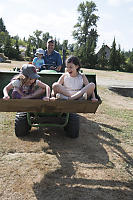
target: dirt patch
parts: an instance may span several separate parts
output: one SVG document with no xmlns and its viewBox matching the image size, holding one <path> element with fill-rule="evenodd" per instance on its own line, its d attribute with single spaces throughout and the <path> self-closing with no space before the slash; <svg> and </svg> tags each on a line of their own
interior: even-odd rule
<svg viewBox="0 0 133 200">
<path fill-rule="evenodd" d="M 20 61 L 22 62 L 18 61 L 11 61 L 11 63 L 0 63 L 0 71 L 4 70 L 5 71 L 9 70 L 13 70 L 13 68 L 21 68 L 23 64 L 27 64 L 29 62 L 25 61 Z"/>
<path fill-rule="evenodd" d="M 0 148 L 1 148 L 0 169 L 0 192 L 2 200 L 9 199 L 36 199 L 40 200 L 47 199 L 49 200 L 54 199 L 67 199 L 78 199 L 76 200 L 85 199 L 103 199 L 120 200 L 122 199 L 131 200 L 133 196 L 132 191 L 133 187 L 131 166 L 133 164 L 131 147 L 120 142 L 122 141 L 114 136 L 116 131 L 121 132 L 120 125 L 121 127 L 122 122 L 114 120 L 102 114 L 102 108 L 100 108 L 96 115 L 90 114 L 84 114 L 80 115 L 80 137 L 74 140 L 65 137 L 64 130 L 55 128 L 51 129 L 33 129 L 30 135 L 22 140 L 18 139 L 14 136 L 13 123 L 11 127 L 10 132 L 6 131 L 5 136 L 3 131 L 1 131 Z M 108 131 L 104 129 L 106 125 Z"/>
<path fill-rule="evenodd" d="M 105 87 L 98 85 L 98 92 L 102 99 L 102 103 L 95 114 L 80 114 L 80 136 L 76 139 L 67 138 L 63 129 L 53 128 L 38 129 L 34 128 L 29 136 L 22 139 L 16 138 L 14 132 L 14 123 L 15 113 L 1 113 L 0 118 L 0 199 L 5 200 L 23 200 L 27 199 L 34 200 L 69 200 L 120 200 L 129 200 L 133 199 L 133 146 L 128 143 L 123 139 L 123 135 L 126 134 L 124 127 L 129 126 L 128 122 L 107 113 L 105 109 L 127 110 L 132 112 L 133 106 L 131 98 L 123 97 L 116 94 L 108 90 L 106 86 Z"/>
<path fill-rule="evenodd" d="M 98 86 L 98 91 L 102 100 L 106 105 L 119 109 L 124 109 L 133 110 L 133 98 L 129 97 L 125 97 L 116 93 L 113 92 L 108 89 L 108 87 L 104 87 Z"/>
</svg>

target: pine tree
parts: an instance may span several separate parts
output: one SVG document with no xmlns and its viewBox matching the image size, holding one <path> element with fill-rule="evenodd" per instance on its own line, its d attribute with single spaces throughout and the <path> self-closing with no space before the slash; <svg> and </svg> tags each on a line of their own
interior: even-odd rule
<svg viewBox="0 0 133 200">
<path fill-rule="evenodd" d="M 106 46 L 103 42 L 102 48 L 100 50 L 98 58 L 98 64 L 101 65 L 102 69 L 106 68 L 104 67 L 107 66 L 108 62 L 106 54 L 106 49 L 105 51 Z"/>
<path fill-rule="evenodd" d="M 27 45 L 26 52 L 25 51 L 26 55 L 26 56 L 31 57 L 31 42 L 29 38 Z"/>
<path fill-rule="evenodd" d="M 2 18 L 0 18 L 0 32 L 7 32 L 7 31 Z"/>
<path fill-rule="evenodd" d="M 116 45 L 115 38 L 114 38 L 111 49 L 110 57 L 109 62 L 110 65 L 112 70 L 116 70 L 117 68 L 117 56 Z"/>
<path fill-rule="evenodd" d="M 9 57 L 10 60 L 13 56 L 12 57 L 13 51 L 11 43 L 11 37 L 8 35 L 5 40 L 4 50 L 4 54 L 8 57 Z"/>
</svg>

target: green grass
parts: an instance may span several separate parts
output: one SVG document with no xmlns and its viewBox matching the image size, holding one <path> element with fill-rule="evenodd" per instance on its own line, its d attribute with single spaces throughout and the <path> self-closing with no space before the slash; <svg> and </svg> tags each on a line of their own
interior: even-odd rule
<svg viewBox="0 0 133 200">
<path fill-rule="evenodd" d="M 131 110 L 122 109 L 118 109 L 107 106 L 104 105 L 104 114 L 108 115 L 110 118 L 111 121 L 111 117 L 114 121 L 116 121 L 120 122 L 121 125 L 118 127 L 117 128 L 115 132 L 115 135 L 120 138 L 124 140 L 124 142 L 125 142 L 133 146 L 133 111 Z M 121 131 L 118 131 L 119 130 Z"/>
<path fill-rule="evenodd" d="M 6 132 L 7 131 L 8 132 L 14 128 L 14 124 L 15 114 L 17 113 L 13 112 L 1 112 L 0 123 L 0 131 L 2 131 Z"/>
</svg>

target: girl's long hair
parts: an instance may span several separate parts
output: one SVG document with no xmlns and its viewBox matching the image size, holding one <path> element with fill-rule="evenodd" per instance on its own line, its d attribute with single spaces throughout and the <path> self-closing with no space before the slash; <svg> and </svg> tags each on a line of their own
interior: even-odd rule
<svg viewBox="0 0 133 200">
<path fill-rule="evenodd" d="M 80 63 L 79 59 L 78 58 L 78 57 L 72 55 L 68 57 L 66 61 L 66 66 L 68 62 L 69 63 L 73 63 L 74 65 L 78 65 L 79 67 L 78 66 L 77 71 L 79 71 L 81 66 Z"/>
<path fill-rule="evenodd" d="M 28 76 L 24 76 L 21 72 L 20 74 L 14 76 L 11 80 L 11 81 L 14 80 L 20 80 L 21 82 L 21 88 L 24 84 L 25 86 L 25 83 L 28 81 L 29 77 Z M 33 85 L 30 86 L 31 90 L 35 85 L 35 82 L 31 84 Z"/>
</svg>

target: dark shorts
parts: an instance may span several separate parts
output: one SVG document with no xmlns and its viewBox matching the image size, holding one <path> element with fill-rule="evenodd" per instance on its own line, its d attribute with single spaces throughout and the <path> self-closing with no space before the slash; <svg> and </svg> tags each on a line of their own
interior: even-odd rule
<svg viewBox="0 0 133 200">
<path fill-rule="evenodd" d="M 15 99 L 21 99 L 22 98 L 22 94 L 21 96 L 17 91 L 13 91 L 12 94 L 12 98 Z"/>
<path fill-rule="evenodd" d="M 21 99 L 22 97 L 23 96 L 16 91 L 13 91 L 12 94 L 12 98 L 15 99 Z M 32 98 L 35 99 L 41 99 L 45 96 L 41 95 L 40 97 Z M 27 95 L 28 95 L 28 94 L 27 93 Z"/>
</svg>

